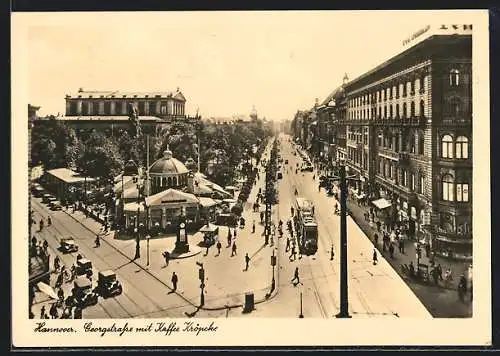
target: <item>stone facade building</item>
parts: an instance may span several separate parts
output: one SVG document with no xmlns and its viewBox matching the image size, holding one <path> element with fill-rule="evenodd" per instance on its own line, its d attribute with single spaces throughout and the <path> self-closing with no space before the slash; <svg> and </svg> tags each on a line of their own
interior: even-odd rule
<svg viewBox="0 0 500 356">
<path fill-rule="evenodd" d="M 360 179 L 353 187 L 355 196 L 365 196 L 371 200 L 385 197 L 391 204 L 392 219 L 404 222 L 414 238 L 429 244 L 434 252 L 439 255 L 463 259 L 472 259 L 472 38 L 471 25 L 464 25 L 460 33 L 431 35 L 368 72 L 334 90 L 320 106 L 314 108 L 319 118 L 315 139 L 316 150 L 311 150 L 319 157 L 326 155 L 325 144 L 334 146 L 335 153 L 329 152 L 329 157 L 338 161 L 345 154 L 345 163 L 349 174 L 355 174 Z M 302 132 L 295 130 L 294 134 L 307 146 Z M 295 129 L 299 121 L 296 115 Z"/>
</svg>

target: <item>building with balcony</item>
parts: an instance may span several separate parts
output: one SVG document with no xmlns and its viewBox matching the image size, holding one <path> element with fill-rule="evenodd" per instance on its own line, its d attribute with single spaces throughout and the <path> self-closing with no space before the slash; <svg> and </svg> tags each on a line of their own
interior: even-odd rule
<svg viewBox="0 0 500 356">
<path fill-rule="evenodd" d="M 464 25 L 448 34 L 441 28 L 375 68 L 342 86 L 344 100 L 335 98 L 338 88 L 318 108 L 320 122 L 329 116 L 331 128 L 324 130 L 321 123 L 316 143 L 317 147 L 324 147 L 325 137 L 331 137 L 339 159 L 345 148 L 345 163 L 349 173 L 357 175 L 359 179 L 354 188 L 356 195 L 367 195 L 371 199 L 385 198 L 392 204 L 392 219 L 404 223 L 413 237 L 428 244 L 437 255 L 466 259 L 472 259 L 472 29 L 470 25 Z M 340 110 L 341 105 L 345 105 L 345 111 Z M 345 130 L 345 145 L 343 135 L 341 130 Z"/>
</svg>

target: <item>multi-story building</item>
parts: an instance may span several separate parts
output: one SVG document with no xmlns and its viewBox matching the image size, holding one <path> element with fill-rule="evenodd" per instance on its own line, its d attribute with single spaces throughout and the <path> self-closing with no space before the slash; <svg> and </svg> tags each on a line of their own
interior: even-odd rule
<svg viewBox="0 0 500 356">
<path fill-rule="evenodd" d="M 185 116 L 185 106 L 186 100 L 179 88 L 174 92 L 132 92 L 110 91 L 91 91 L 80 88 L 78 92 L 66 95 L 66 116 L 58 116 L 54 118 L 63 121 L 80 133 L 94 130 L 103 131 L 111 135 L 116 134 L 130 127 L 130 117 L 133 112 L 132 107 L 135 107 L 135 113 L 139 118 L 143 132 L 149 134 L 158 133 L 161 127 L 175 120 L 194 121 L 198 119 Z"/>
<path fill-rule="evenodd" d="M 337 153 L 342 153 L 341 128 L 345 127 L 347 157 L 345 161 L 349 173 L 358 175 L 359 179 L 354 194 L 372 199 L 385 198 L 391 203 L 393 219 L 404 222 L 413 236 L 428 243 L 437 255 L 468 259 L 472 258 L 472 31 L 471 25 L 449 26 L 453 33 L 445 33 L 448 27 L 444 25 L 432 34 L 429 26 L 421 33 L 429 31 L 429 36 L 415 44 L 405 41 L 408 48 L 382 64 L 346 84 L 342 88 L 345 101 L 335 99 L 333 109 L 321 109 L 332 113 L 331 122 L 337 129 L 335 142 Z M 337 88 L 323 104 L 327 105 L 339 93 Z M 339 118 L 341 105 L 346 105 L 345 117 Z"/>
</svg>

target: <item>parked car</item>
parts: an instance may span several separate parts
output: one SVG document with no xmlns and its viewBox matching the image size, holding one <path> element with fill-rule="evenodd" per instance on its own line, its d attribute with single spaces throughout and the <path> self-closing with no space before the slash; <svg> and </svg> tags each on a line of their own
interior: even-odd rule
<svg viewBox="0 0 500 356">
<path fill-rule="evenodd" d="M 42 198 L 42 202 L 47 204 L 54 200 L 57 200 L 53 195 L 46 193 L 44 194 L 43 194 Z"/>
<path fill-rule="evenodd" d="M 283 177 L 283 176 L 282 172 L 278 172 L 277 175 L 277 179 L 282 179 Z"/>
<path fill-rule="evenodd" d="M 99 295 L 105 298 L 116 296 L 121 294 L 123 290 L 121 283 L 116 279 L 116 273 L 110 269 L 105 271 L 101 271 L 98 275 L 97 288 L 96 290 Z"/>
<path fill-rule="evenodd" d="M 48 204 L 51 210 L 56 211 L 62 210 L 62 206 L 60 201 L 56 200 L 53 200 L 48 203 L 50 204 Z"/>
<path fill-rule="evenodd" d="M 312 165 L 310 164 L 306 164 L 301 167 L 301 171 L 307 171 L 312 172 L 314 169 Z"/>
<path fill-rule="evenodd" d="M 79 247 L 78 246 L 75 242 L 73 238 L 69 237 L 70 238 L 65 238 L 61 239 L 60 244 L 60 250 L 64 253 L 68 253 L 77 252 Z"/>
<path fill-rule="evenodd" d="M 77 277 L 74 282 L 74 286 L 72 290 L 72 295 L 74 299 L 73 299 L 77 306 L 81 308 L 85 308 L 85 307 L 97 304 L 98 300 L 98 294 L 92 290 L 92 282 L 85 277 Z"/>
</svg>

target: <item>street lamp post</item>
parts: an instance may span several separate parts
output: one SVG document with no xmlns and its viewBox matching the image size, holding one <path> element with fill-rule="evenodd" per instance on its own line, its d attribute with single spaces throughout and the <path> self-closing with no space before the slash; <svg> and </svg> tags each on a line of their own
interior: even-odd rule
<svg viewBox="0 0 500 356">
<path fill-rule="evenodd" d="M 300 311 L 299 318 L 304 318 L 303 311 L 303 294 L 301 289 L 300 292 Z"/>
<path fill-rule="evenodd" d="M 273 248 L 271 259 L 272 273 L 272 279 L 271 288 L 271 292 L 275 290 L 275 268 L 276 262 L 275 249 Z"/>
<path fill-rule="evenodd" d="M 201 308 L 204 304 L 204 294 L 205 282 L 204 284 L 205 276 L 205 271 L 203 265 L 203 263 L 197 262 L 195 263 L 199 266 L 200 266 L 199 272 L 200 288 L 200 306 Z"/>
<path fill-rule="evenodd" d="M 150 234 L 146 235 L 147 245 L 147 266 L 149 266 L 150 262 L 150 252 L 149 245 L 150 239 L 150 235 L 148 235 Z"/>
</svg>

